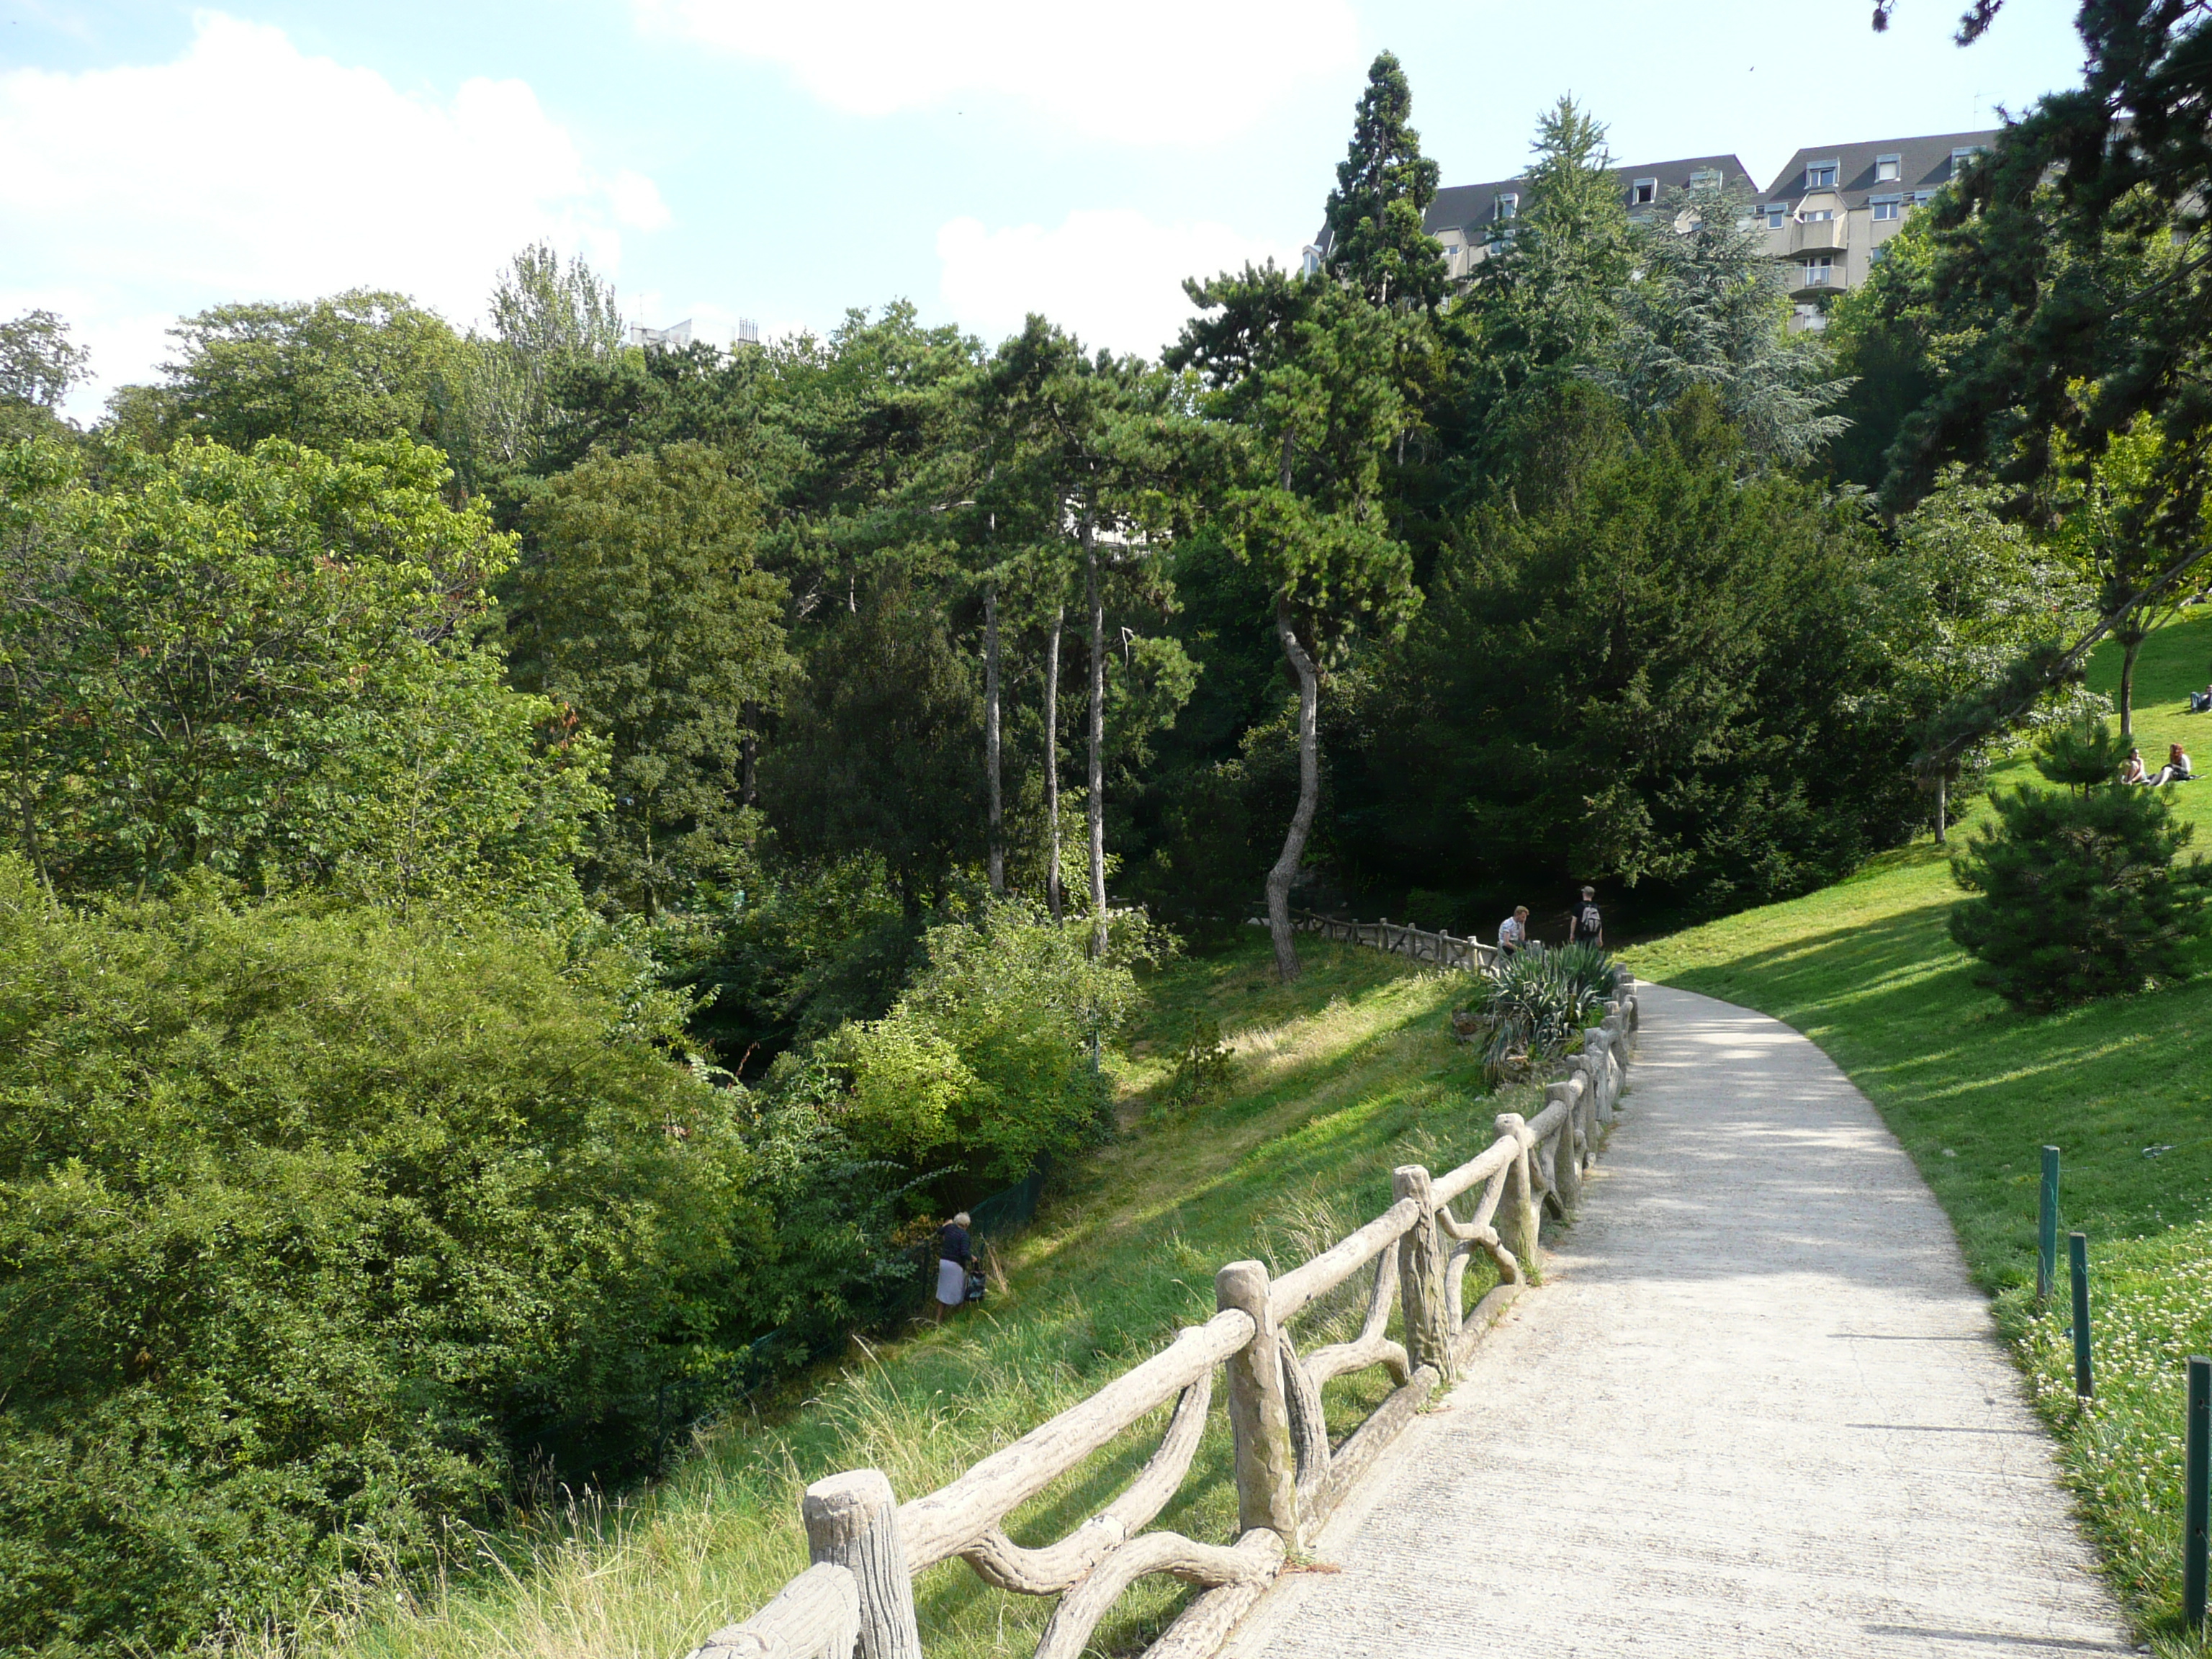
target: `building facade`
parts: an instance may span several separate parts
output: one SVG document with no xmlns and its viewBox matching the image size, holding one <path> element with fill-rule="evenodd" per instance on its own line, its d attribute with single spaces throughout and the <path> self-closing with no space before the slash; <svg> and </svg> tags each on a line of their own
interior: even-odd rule
<svg viewBox="0 0 2212 1659">
<path fill-rule="evenodd" d="M 1694 157 L 1610 169 L 1632 222 L 1648 219 L 1671 191 L 1713 182 L 1733 186 L 1753 203 L 1753 223 L 1763 232 L 1769 254 L 1785 266 L 1795 329 L 1819 329 L 1832 297 L 1863 283 L 1884 242 L 1996 134 L 1983 131 L 1801 149 L 1762 192 L 1735 155 Z M 1425 229 L 1442 243 L 1453 276 L 1469 276 L 1528 200 L 1527 178 L 1441 189 L 1425 215 Z M 1330 253 L 1327 228 L 1304 252 L 1307 270 L 1319 269 Z"/>
</svg>

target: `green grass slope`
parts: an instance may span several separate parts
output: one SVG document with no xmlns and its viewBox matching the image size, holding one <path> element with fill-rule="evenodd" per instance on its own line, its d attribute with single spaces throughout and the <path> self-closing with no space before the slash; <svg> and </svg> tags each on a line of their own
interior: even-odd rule
<svg viewBox="0 0 2212 1659">
<path fill-rule="evenodd" d="M 2044 1018 L 2017 1014 L 1972 983 L 1974 963 L 1949 941 L 1945 918 L 1958 893 L 1942 849 L 1926 842 L 1882 858 L 1838 886 L 1643 945 L 1625 954 L 1638 975 L 1755 1008 L 1784 1020 L 1820 1045 L 1875 1103 L 1949 1214 L 1972 1271 L 1995 1297 L 1998 1318 L 2060 1443 L 2066 1472 L 2118 1592 L 2161 1653 L 2212 1652 L 2179 1626 L 2183 1366 L 2189 1353 L 2212 1352 L 2212 977 Z M 2098 1401 L 2086 1410 L 2074 1403 L 2064 1304 L 2040 1313 L 2033 1299 L 2039 1146 L 2062 1148 L 2062 1224 L 2090 1238 Z M 2136 735 L 2153 767 L 2177 739 L 2212 773 L 2212 718 L 2185 714 L 2185 691 L 2204 687 L 2212 655 L 2212 618 L 2199 611 L 2148 641 L 2138 664 Z M 2178 815 L 2196 826 L 2196 848 L 2212 854 L 2212 781 L 2173 789 Z M 2117 690 L 2117 653 L 2097 657 L 2091 684 Z M 2032 771 L 2015 763 L 2000 781 L 2030 781 Z"/>
<path fill-rule="evenodd" d="M 805 1563 L 797 1502 L 805 1482 L 843 1468 L 880 1466 L 903 1498 L 928 1491 L 1158 1349 L 1178 1326 L 1211 1316 L 1216 1268 L 1255 1255 L 1285 1268 L 1389 1205 L 1391 1168 L 1410 1161 L 1447 1169 L 1488 1145 L 1497 1101 L 1485 1097 L 1477 1064 L 1449 1040 L 1445 1018 L 1457 977 L 1421 974 L 1376 952 L 1305 944 L 1306 975 L 1294 987 L 1275 983 L 1264 940 L 1255 937 L 1226 954 L 1178 963 L 1155 979 L 1151 1014 L 1119 1066 L 1124 1130 L 1093 1156 L 1006 1253 L 1006 1287 L 939 1330 L 922 1326 L 817 1378 L 812 1395 L 769 1420 L 732 1421 L 702 1436 L 693 1455 L 641 1500 L 611 1507 L 557 1502 L 475 1548 L 480 1562 L 441 1586 L 363 1588 L 301 1643 L 308 1650 L 416 1659 L 678 1656 L 720 1624 L 750 1614 Z M 1029 1654 L 1054 1604 L 992 1591 L 958 1562 L 925 1573 L 916 1589 L 931 1650 L 975 1656 Z M 1147 1457 L 1165 1420 L 1163 1410 L 1022 1511 L 1011 1531 L 1023 1543 L 1049 1542 L 1103 1504 Z M 1235 1508 L 1224 1407 L 1218 1398 L 1197 1466 L 1160 1523 L 1217 1542 L 1233 1536 Z M 1219 1099 L 1179 1109 L 1154 1105 L 1196 1010 L 1216 1018 L 1237 1053 L 1234 1082 Z M 1094 1641 L 1103 1651 L 1138 1652 L 1182 1601 L 1182 1586 L 1156 1579 L 1138 1587 Z M 1340 1433 L 1380 1398 L 1380 1372 L 1331 1384 L 1325 1401 Z M 1322 1319 L 1356 1324 L 1364 1291 L 1354 1285 Z M 1469 1304 L 1489 1280 L 1470 1273 Z"/>
</svg>

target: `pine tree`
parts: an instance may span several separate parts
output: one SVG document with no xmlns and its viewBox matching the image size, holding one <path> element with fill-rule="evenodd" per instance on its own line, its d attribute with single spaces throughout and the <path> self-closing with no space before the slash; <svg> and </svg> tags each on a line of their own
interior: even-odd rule
<svg viewBox="0 0 2212 1659">
<path fill-rule="evenodd" d="M 2141 989 L 2148 981 L 2187 978 L 2190 946 L 2205 932 L 2212 867 L 2198 859 L 2176 868 L 2175 857 L 2191 839 L 2191 826 L 2176 823 L 2163 790 L 2113 782 L 2127 745 L 2102 720 L 2090 720 L 2056 731 L 2034 763 L 2055 788 L 2016 787 L 1993 797 L 2000 825 L 1977 836 L 1952 861 L 1955 879 L 1978 897 L 1961 901 L 1950 914 L 1951 936 L 1984 964 L 1977 981 L 2023 1010 L 2039 1011 Z"/>
<path fill-rule="evenodd" d="M 1375 59 L 1356 112 L 1354 130 L 1346 158 L 1337 168 L 1338 186 L 1327 203 L 1330 270 L 1362 289 L 1371 303 L 1432 308 L 1441 303 L 1449 283 L 1441 243 L 1424 231 L 1424 214 L 1437 192 L 1438 165 L 1421 154 L 1419 132 L 1408 125 L 1412 102 L 1410 86 L 1396 58 L 1385 51 Z"/>
</svg>

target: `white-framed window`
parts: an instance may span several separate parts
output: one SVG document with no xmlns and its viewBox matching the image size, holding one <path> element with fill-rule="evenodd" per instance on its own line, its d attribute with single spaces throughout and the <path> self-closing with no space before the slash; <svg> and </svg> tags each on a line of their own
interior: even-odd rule
<svg viewBox="0 0 2212 1659">
<path fill-rule="evenodd" d="M 1908 199 L 1909 208 L 1916 208 L 1923 207 L 1929 204 L 1932 199 L 1933 192 L 1926 190 L 1911 193 Z"/>
<path fill-rule="evenodd" d="M 1496 220 L 1502 221 L 1514 218 L 1517 213 L 1519 198 L 1517 192 L 1502 191 L 1495 197 L 1493 216 Z"/>
<path fill-rule="evenodd" d="M 1655 178 L 1638 179 L 1633 182 L 1631 193 L 1631 206 L 1645 206 L 1656 204 L 1658 189 L 1658 180 Z"/>
<path fill-rule="evenodd" d="M 1951 153 L 1951 176 L 1955 179 L 1960 175 L 1966 163 L 1981 152 L 1981 146 L 1954 148 Z"/>
<path fill-rule="evenodd" d="M 1766 228 L 1770 230 L 1779 230 L 1783 228 L 1789 216 L 1790 209 L 1786 203 L 1766 204 L 1762 209 Z"/>
<path fill-rule="evenodd" d="M 1901 155 L 1877 155 L 1875 164 L 1875 179 L 1876 182 L 1894 182 L 1901 178 Z"/>
<path fill-rule="evenodd" d="M 1836 160 L 1808 163 L 1806 171 L 1806 186 L 1808 190 L 1832 189 L 1836 187 L 1839 164 Z"/>
<path fill-rule="evenodd" d="M 1310 276 L 1319 274 L 1322 268 L 1322 254 L 1317 246 L 1309 244 L 1302 250 L 1302 269 L 1304 275 Z"/>
<path fill-rule="evenodd" d="M 1807 258 L 1802 263 L 1802 287 L 1827 286 L 1832 283 L 1833 275 L 1833 256 L 1826 254 Z"/>
<path fill-rule="evenodd" d="M 1830 209 L 1808 210 L 1801 215 L 1801 222 L 1809 223 L 1831 222 L 1833 217 L 1833 210 Z"/>
<path fill-rule="evenodd" d="M 1893 194 L 1869 198 L 1872 219 L 1876 222 L 1895 221 L 1902 216 L 1902 195 Z"/>
</svg>

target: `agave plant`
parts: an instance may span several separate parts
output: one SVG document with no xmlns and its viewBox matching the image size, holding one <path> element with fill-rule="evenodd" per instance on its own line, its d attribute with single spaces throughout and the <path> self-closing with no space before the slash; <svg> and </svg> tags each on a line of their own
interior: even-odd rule
<svg viewBox="0 0 2212 1659">
<path fill-rule="evenodd" d="M 1483 1044 L 1486 1073 L 1494 1083 L 1523 1076 L 1541 1062 L 1559 1058 L 1597 1017 L 1614 982 L 1611 957 L 1599 947 L 1578 944 L 1556 949 L 1532 946 L 1499 961 L 1478 978 L 1476 994 L 1453 1023 L 1468 1040 Z"/>
</svg>

